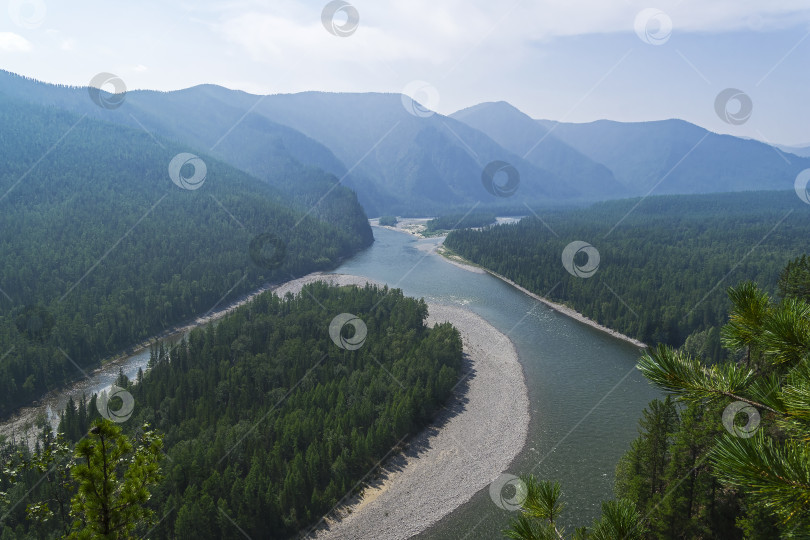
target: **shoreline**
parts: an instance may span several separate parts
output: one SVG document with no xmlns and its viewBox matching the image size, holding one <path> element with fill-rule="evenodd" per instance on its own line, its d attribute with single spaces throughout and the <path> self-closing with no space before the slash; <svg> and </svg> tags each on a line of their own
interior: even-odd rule
<svg viewBox="0 0 810 540">
<path fill-rule="evenodd" d="M 266 283 L 259 288 L 232 301 L 217 311 L 211 310 L 201 315 L 170 327 L 138 343 L 132 345 L 114 355 L 102 359 L 99 366 L 87 372 L 91 379 L 122 365 L 131 358 L 149 350 L 152 344 L 158 341 L 176 338 L 189 331 L 222 318 L 234 310 L 244 305 L 259 295 L 270 290 L 276 290 L 285 284 Z M 50 405 L 57 397 L 72 394 L 70 390 L 84 383 L 88 380 L 81 377 L 66 382 L 50 390 L 32 402 L 18 407 L 0 419 L 0 435 L 10 435 L 23 434 L 26 430 L 26 424 L 33 424 L 39 410 Z M 53 411 L 57 415 L 63 411 Z"/>
<path fill-rule="evenodd" d="M 573 309 L 564 305 L 550 301 L 526 289 L 509 279 L 488 269 L 484 269 L 485 272 L 517 289 L 523 293 L 542 303 L 551 309 L 574 320 L 620 340 L 627 342 L 640 348 L 645 349 L 649 347 L 647 344 L 602 325 Z"/>
<path fill-rule="evenodd" d="M 19 407 L 4 417 L 0 419 L 0 434 L 15 439 L 19 437 L 31 442 L 37 433 L 34 424 L 40 412 L 52 405 L 58 405 L 59 397 L 71 396 L 78 400 L 85 391 L 81 386 L 93 379 L 120 368 L 134 357 L 149 350 L 152 344 L 158 341 L 180 339 L 183 334 L 220 319 L 264 293 L 272 290 L 282 297 L 285 292 L 278 292 L 287 285 L 298 280 L 279 283 L 266 283 L 259 288 L 237 298 L 215 311 L 216 306 L 207 312 L 166 329 L 161 332 L 127 348 L 115 355 L 102 359 L 101 365 L 88 372 L 89 379 L 80 377 L 67 382 L 47 392 L 34 401 Z M 61 407 L 51 408 L 57 417 L 62 411 Z M 321 274 L 321 272 L 315 272 L 298 279 Z M 89 392 L 88 396 L 95 392 Z"/>
<path fill-rule="evenodd" d="M 382 225 L 379 224 L 379 217 L 374 219 L 369 219 L 370 226 L 377 227 L 394 231 L 404 232 L 420 239 L 432 238 L 436 236 L 428 236 L 422 233 L 425 229 L 425 225 L 431 218 L 398 218 L 397 224 L 394 226 Z"/>
<path fill-rule="evenodd" d="M 461 332 L 464 354 L 463 374 L 449 401 L 428 426 L 405 442 L 404 447 L 382 463 L 379 470 L 357 495 L 350 496 L 312 528 L 304 537 L 330 540 L 340 538 L 402 540 L 423 532 L 472 498 L 505 471 L 526 444 L 530 417 L 528 392 L 516 349 L 509 338 L 472 311 L 460 307 L 429 303 L 427 325 L 448 321 Z M 341 274 L 314 274 L 286 283 L 276 293 L 298 293 L 303 285 L 316 281 L 324 281 L 333 285 L 384 285 L 361 276 Z"/>
<path fill-rule="evenodd" d="M 476 273 L 486 273 L 506 283 L 532 298 L 542 303 L 551 309 L 580 323 L 586 325 L 599 331 L 643 349 L 650 348 L 645 343 L 600 324 L 570 307 L 546 299 L 528 290 L 509 279 L 491 270 L 468 261 L 458 254 L 448 252 L 449 248 L 443 248 L 443 237 L 434 252 L 440 255 L 447 262 L 465 270 Z M 382 227 L 393 231 L 405 233 L 420 239 L 426 238 L 406 229 L 397 227 Z"/>
<path fill-rule="evenodd" d="M 361 493 L 346 497 L 346 502 L 328 514 L 313 528 L 311 538 L 341 538 L 403 540 L 423 532 L 472 498 L 505 471 L 525 445 L 530 418 L 528 395 L 523 369 L 512 341 L 476 313 L 460 307 L 428 303 L 429 314 L 425 324 L 430 326 L 447 321 L 461 332 L 463 347 L 462 375 L 452 395 L 430 424 L 396 448 L 370 474 Z M 180 325 L 174 335 L 216 320 L 268 290 L 282 297 L 288 293 L 298 294 L 305 284 L 321 281 L 336 286 L 371 284 L 381 286 L 385 284 L 362 276 L 316 272 L 278 285 L 266 285 L 219 310 L 197 318 L 191 323 Z M 34 406 L 25 412 L 37 411 Z"/>
</svg>

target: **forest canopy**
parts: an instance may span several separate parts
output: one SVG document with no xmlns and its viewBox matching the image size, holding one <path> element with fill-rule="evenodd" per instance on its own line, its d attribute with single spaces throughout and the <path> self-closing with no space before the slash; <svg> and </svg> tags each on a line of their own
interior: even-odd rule
<svg viewBox="0 0 810 540">
<path fill-rule="evenodd" d="M 341 191 L 334 191 L 336 208 L 324 200 L 319 217 L 307 215 L 281 191 L 226 164 L 202 155 L 208 173 L 200 189 L 186 191 L 173 184 L 168 168 L 174 157 L 187 149 L 153 139 L 149 134 L 31 105 L 11 103 L 0 108 L 0 152 L 9 158 L 0 174 L 0 290 L 0 416 L 99 365 L 100 361 L 167 329 L 231 301 L 269 282 L 278 282 L 330 267 L 374 241 L 365 216 L 352 217 L 351 203 Z M 330 213 L 344 213 L 340 227 L 324 221 Z M 317 180 L 323 173 L 312 169 Z M 36 161 L 48 151 L 48 159 Z"/>
<path fill-rule="evenodd" d="M 317 522 L 386 456 L 429 422 L 453 390 L 461 374 L 462 350 L 459 332 L 446 322 L 429 329 L 424 322 L 428 312 L 426 302 L 405 297 L 399 289 L 338 287 L 317 283 L 308 285 L 300 295 L 281 298 L 266 292 L 215 324 L 191 331 L 190 337 L 169 351 L 159 344 L 153 346 L 149 370 L 139 377 L 138 384 L 118 381 L 134 397 L 134 415 L 121 426 L 135 436 L 144 423 L 161 433 L 168 460 L 164 460 L 164 477 L 148 504 L 163 519 L 149 535 L 154 538 L 239 537 L 233 522 L 254 538 L 286 538 Z M 362 320 L 368 333 L 361 347 L 354 350 L 340 348 L 330 335 L 330 321 L 343 312 Z M 83 403 L 67 407 L 59 429 L 72 441 L 81 438 L 98 414 L 94 405 Z M 24 504 L 12 509 L 5 526 L 18 532 L 20 539 L 35 533 L 25 515 Z M 33 484 L 40 478 L 32 473 L 10 491 L 10 501 L 34 488 L 33 501 L 51 487 Z"/>
<path fill-rule="evenodd" d="M 685 342 L 701 356 L 715 360 L 725 357 L 718 329 L 725 323 L 730 304 L 724 291 L 727 286 L 746 278 L 758 282 L 767 292 L 775 292 L 782 267 L 806 250 L 810 226 L 807 207 L 791 191 L 655 197 L 599 203 L 585 209 L 556 211 L 528 217 L 515 224 L 500 225 L 482 230 L 453 231 L 446 239 L 445 246 L 465 258 L 511 280 L 533 292 L 569 306 L 602 324 L 646 343 L 662 343 L 681 347 Z M 599 254 L 598 269 L 587 279 L 567 272 L 561 260 L 565 248 L 576 240 L 591 244 Z M 573 263 L 586 266 L 587 258 L 581 253 Z"/>
</svg>

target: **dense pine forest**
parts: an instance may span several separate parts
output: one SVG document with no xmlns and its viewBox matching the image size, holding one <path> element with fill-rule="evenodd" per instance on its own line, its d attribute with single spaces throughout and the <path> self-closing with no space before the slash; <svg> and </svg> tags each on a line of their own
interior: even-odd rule
<svg viewBox="0 0 810 540">
<path fill-rule="evenodd" d="M 151 538 L 240 538 L 239 528 L 255 538 L 286 538 L 320 520 L 383 457 L 430 421 L 456 384 L 461 372 L 461 341 L 458 333 L 448 322 L 429 329 L 423 324 L 428 311 L 425 302 L 404 297 L 400 290 L 329 286 L 318 283 L 307 286 L 300 295 L 281 298 L 266 292 L 217 323 L 193 331 L 188 339 L 169 351 L 159 344 L 153 346 L 149 370 L 134 385 L 122 378 L 117 382 L 131 393 L 137 405 L 133 416 L 122 427 L 135 440 L 144 433 L 137 427 L 147 423 L 164 437 L 163 477 L 148 504 L 160 521 L 150 533 Z M 42 475 L 28 470 L 14 486 L 6 476 L 0 489 L 14 502 L 29 489 L 33 489 L 25 504 L 0 509 L 9 513 L 3 538 L 46 538 L 58 535 L 65 525 L 58 513 L 48 522 L 26 519 L 26 504 L 58 499 L 52 490 L 65 489 L 62 498 L 69 498 L 73 484 L 36 483 Z M 329 338 L 330 321 L 340 312 L 350 312 L 366 323 L 367 339 L 358 350 L 343 350 Z M 62 416 L 60 430 L 73 442 L 84 436 L 97 415 L 94 397 L 91 403 L 71 404 Z M 5 447 L 5 458 L 17 463 L 33 460 L 26 450 L 18 458 L 13 448 Z M 40 448 L 52 448 L 53 438 L 45 434 Z M 135 532 L 146 533 L 148 528 L 145 520 Z"/>
<path fill-rule="evenodd" d="M 810 259 L 805 255 L 790 262 L 781 273 L 776 293 L 772 297 L 751 281 L 737 284 L 728 291 L 733 306 L 721 334 L 734 367 L 703 375 L 702 362 L 694 363 L 689 351 L 659 348 L 644 356 L 639 366 L 648 378 L 680 398 L 652 401 L 639 421 L 639 436 L 617 466 L 615 488 L 617 497 L 630 499 L 647 519 L 651 538 L 806 538 L 810 531 L 810 513 L 806 504 L 810 493 L 810 462 L 807 455 L 808 376 L 807 355 L 810 345 L 806 337 L 810 296 Z M 749 411 L 742 414 L 728 415 L 730 398 Z"/>
<path fill-rule="evenodd" d="M 658 345 L 642 355 L 637 366 L 650 381 L 669 393 L 665 399 L 654 399 L 643 412 L 638 424 L 639 435 L 617 465 L 614 488 L 616 500 L 602 502 L 602 516 L 589 528 L 577 529 L 571 539 L 606 540 L 616 538 L 635 540 L 704 539 L 712 538 L 739 539 L 807 538 L 810 533 L 810 462 L 807 445 L 810 428 L 810 365 L 807 360 L 810 349 L 810 258 L 804 255 L 791 261 L 780 274 L 777 295 L 771 296 L 750 280 L 726 289 L 732 306 L 720 335 L 730 358 L 721 364 L 712 364 L 687 350 Z M 558 522 L 564 499 L 560 482 L 540 480 L 529 475 L 523 477 L 527 494 L 519 514 L 504 535 L 519 540 L 566 538 Z"/>
<path fill-rule="evenodd" d="M 268 282 L 278 282 L 316 270 L 327 269 L 374 241 L 364 215 L 355 216 L 340 190 L 334 191 L 335 207 L 326 199 L 320 212 L 305 216 L 304 204 L 312 205 L 313 192 L 294 203 L 282 192 L 226 164 L 204 156 L 208 174 L 201 188 L 193 191 L 178 188 L 169 177 L 168 166 L 175 154 L 189 150 L 152 138 L 149 134 L 95 121 L 56 110 L 13 102 L 0 108 L 2 155 L 10 157 L 0 174 L 0 282 L 0 350 L 0 416 L 71 379 L 80 377 L 103 359 L 168 328 L 230 301 Z M 321 172 L 311 171 L 313 185 L 325 183 Z M 343 214 L 338 227 L 328 222 L 331 215 Z M 335 179 L 321 187 L 330 192 Z M 36 161 L 48 151 L 48 159 Z"/>
<path fill-rule="evenodd" d="M 807 251 L 810 228 L 806 206 L 791 191 L 655 197 L 600 203 L 580 210 L 560 210 L 526 218 L 519 223 L 495 226 L 481 231 L 465 230 L 451 232 L 444 244 L 456 253 L 499 274 L 540 295 L 568 305 L 600 323 L 649 344 L 660 343 L 686 347 L 699 355 L 715 360 L 725 357 L 718 328 L 724 324 L 730 305 L 724 288 L 743 279 L 753 279 L 769 292 L 775 291 L 779 274 L 789 260 Z M 597 248 L 601 263 L 593 276 L 586 279 L 568 273 L 560 260 L 565 246 L 574 241 L 584 241 Z"/>
</svg>

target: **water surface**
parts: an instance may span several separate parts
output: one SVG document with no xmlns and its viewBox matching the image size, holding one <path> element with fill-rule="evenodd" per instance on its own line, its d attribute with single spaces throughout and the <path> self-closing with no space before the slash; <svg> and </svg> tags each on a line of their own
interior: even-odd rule
<svg viewBox="0 0 810 540">
<path fill-rule="evenodd" d="M 419 240 L 403 233 L 375 227 L 375 245 L 336 268 L 335 273 L 359 274 L 403 289 L 405 294 L 436 302 L 463 306 L 477 313 L 511 338 L 514 343 L 524 370 L 530 399 L 531 418 L 526 445 L 507 472 L 517 475 L 532 472 L 540 478 L 561 481 L 567 507 L 563 522 L 569 527 L 588 525 L 600 512 L 600 501 L 611 498 L 615 465 L 637 434 L 637 421 L 643 408 L 659 394 L 634 367 L 639 354 L 638 348 L 557 313 L 491 275 L 474 273 L 449 264 L 438 255 L 426 253 L 426 244 L 435 245 L 439 239 Z M 418 537 L 424 539 L 500 538 L 500 533 L 514 515 L 494 504 L 487 490 L 482 490 L 469 502 Z M 560 265 L 560 279 L 566 272 Z"/>
<path fill-rule="evenodd" d="M 428 301 L 465 307 L 477 313 L 511 338 L 515 345 L 526 377 L 531 409 L 531 421 L 526 445 L 507 472 L 517 475 L 532 472 L 541 478 L 561 481 L 567 509 L 563 521 L 569 527 L 587 525 L 599 514 L 600 501 L 611 497 L 615 464 L 637 434 L 637 420 L 646 404 L 658 394 L 634 367 L 639 354 L 637 348 L 557 313 L 490 275 L 470 272 L 453 265 L 429 251 L 440 239 L 419 240 L 404 233 L 374 227 L 374 245 L 342 264 L 334 273 L 358 274 L 402 289 L 407 296 L 423 297 Z M 424 539 L 498 538 L 514 514 L 495 506 L 486 489 L 418 537 Z M 148 363 L 149 354 L 147 350 L 105 367 L 68 389 L 49 396 L 37 407 L 27 408 L 28 413 L 62 410 L 69 396 L 76 398 L 106 389 L 114 382 L 120 368 L 131 378 Z M 8 434 L 8 422 L 4 422 L 0 430 Z M 560 279 L 565 271 L 560 265 Z"/>
</svg>

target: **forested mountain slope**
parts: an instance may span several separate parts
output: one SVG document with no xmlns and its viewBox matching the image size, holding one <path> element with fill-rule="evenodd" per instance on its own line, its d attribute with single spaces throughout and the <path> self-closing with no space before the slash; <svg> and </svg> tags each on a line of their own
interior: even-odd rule
<svg viewBox="0 0 810 540">
<path fill-rule="evenodd" d="M 34 400 L 66 379 L 77 378 L 103 358 L 175 324 L 196 316 L 270 281 L 277 281 L 330 267 L 373 241 L 366 220 L 354 217 L 355 228 L 338 227 L 309 216 L 278 189 L 205 154 L 200 154 L 208 173 L 198 190 L 181 189 L 170 179 L 169 164 L 178 153 L 197 151 L 135 130 L 53 108 L 30 105 L 2 96 L 0 100 L 0 154 L 5 158 L 0 178 L 0 345 L 0 414 L 6 414 L 15 406 Z M 307 172 L 319 183 L 325 177 L 319 170 Z M 182 168 L 183 177 L 191 177 L 196 169 Z M 272 245 L 286 248 L 274 252 Z"/>
<path fill-rule="evenodd" d="M 706 195 L 655 197 L 598 203 L 586 209 L 544 213 L 538 217 L 528 217 L 516 224 L 495 226 L 482 231 L 453 231 L 444 244 L 464 257 L 510 279 L 536 293 L 566 304 L 604 325 L 649 344 L 660 343 L 681 346 L 694 333 L 705 356 L 717 359 L 722 352 L 717 328 L 726 322 L 729 305 L 724 288 L 744 279 L 756 280 L 767 291 L 774 291 L 780 272 L 789 260 L 807 251 L 810 232 L 809 208 L 792 192 L 762 192 Z M 564 248 L 576 240 L 588 243 L 599 251 L 598 269 L 589 277 L 577 277 L 567 271 L 562 262 Z M 585 252 L 579 253 L 573 262 L 589 274 Z"/>
<path fill-rule="evenodd" d="M 197 152 L 211 155 L 264 181 L 286 194 L 288 204 L 347 231 L 363 229 L 366 216 L 354 193 L 342 186 L 335 187 L 336 181 L 346 170 L 327 148 L 291 128 L 278 124 L 250 111 L 261 97 L 208 85 L 175 92 L 129 91 L 121 98 L 102 92 L 101 99 L 110 104 L 108 108 L 98 106 L 90 97 L 87 88 L 56 86 L 25 78 L 6 72 L 0 72 L 0 93 L 28 103 L 70 111 L 96 120 L 123 125 L 163 140 L 170 139 Z"/>
</svg>

